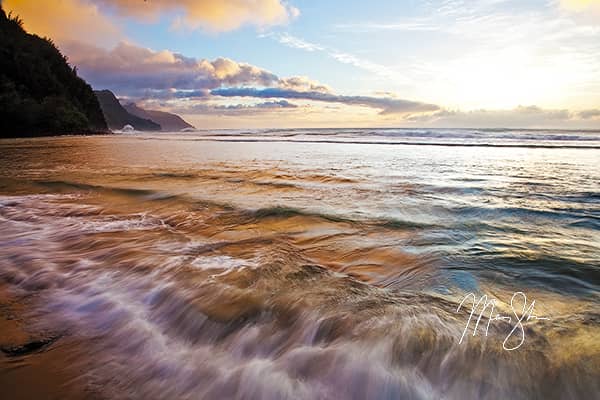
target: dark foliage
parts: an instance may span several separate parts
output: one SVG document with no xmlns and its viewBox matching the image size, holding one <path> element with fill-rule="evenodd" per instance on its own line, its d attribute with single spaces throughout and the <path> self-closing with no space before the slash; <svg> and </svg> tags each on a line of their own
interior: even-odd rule
<svg viewBox="0 0 600 400">
<path fill-rule="evenodd" d="M 0 5 L 0 137 L 39 136 L 57 134 L 77 134 L 101 132 L 108 132 L 107 126 L 98 101 L 89 84 L 77 76 L 76 68 L 72 68 L 51 40 L 32 35 L 24 31 L 21 20 L 17 17 L 7 16 Z"/>
</svg>

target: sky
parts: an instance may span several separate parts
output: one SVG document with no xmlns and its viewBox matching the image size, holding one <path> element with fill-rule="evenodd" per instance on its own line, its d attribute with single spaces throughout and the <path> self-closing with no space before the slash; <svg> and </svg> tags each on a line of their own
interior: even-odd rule
<svg viewBox="0 0 600 400">
<path fill-rule="evenodd" d="M 2 0 L 4 9 L 20 16 L 27 31 L 51 38 L 94 89 L 110 89 L 124 102 L 135 102 L 143 108 L 175 112 L 199 128 L 374 127 L 445 127 L 600 128 L 600 0 L 450 0 L 430 1 L 374 0 L 366 1 L 268 0 Z"/>
</svg>

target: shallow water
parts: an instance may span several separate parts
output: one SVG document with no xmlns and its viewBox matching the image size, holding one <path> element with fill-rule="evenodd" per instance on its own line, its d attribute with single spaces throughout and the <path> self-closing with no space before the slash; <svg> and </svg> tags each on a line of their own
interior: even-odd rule
<svg viewBox="0 0 600 400">
<path fill-rule="evenodd" d="M 592 398 L 600 389 L 600 153 L 595 132 L 531 131 L 524 132 L 470 131 L 327 131 L 239 132 L 0 140 L 0 278 L 16 291 L 39 298 L 33 316 L 40 328 L 63 331 L 85 345 L 86 353 L 71 349 L 72 368 L 87 372 L 80 378 L 111 398 L 307 398 L 450 398 Z M 534 313 L 551 319 L 525 322 L 526 339 L 516 351 L 503 350 L 503 341 L 515 324 L 500 320 L 491 322 L 487 338 L 482 328 L 460 341 L 469 313 L 456 309 L 467 292 L 497 298 L 497 309 L 510 316 L 510 298 L 517 290 L 536 300 Z M 399 144 L 412 135 L 429 146 Z M 397 144 L 380 144 L 383 135 Z M 467 146 L 432 146 L 445 142 Z"/>
</svg>

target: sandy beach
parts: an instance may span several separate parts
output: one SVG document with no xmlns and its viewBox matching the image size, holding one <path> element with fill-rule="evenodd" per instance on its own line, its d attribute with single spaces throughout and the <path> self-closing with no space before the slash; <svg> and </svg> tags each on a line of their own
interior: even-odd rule
<svg viewBox="0 0 600 400">
<path fill-rule="evenodd" d="M 70 358 L 75 353 L 74 348 L 79 345 L 65 332 L 51 332 L 40 330 L 31 319 L 31 312 L 34 307 L 35 296 L 18 296 L 4 284 L 0 284 L 0 387 L 5 398 L 25 400 L 32 399 L 100 399 L 101 397 L 81 379 L 81 371 L 76 371 L 69 368 Z"/>
</svg>

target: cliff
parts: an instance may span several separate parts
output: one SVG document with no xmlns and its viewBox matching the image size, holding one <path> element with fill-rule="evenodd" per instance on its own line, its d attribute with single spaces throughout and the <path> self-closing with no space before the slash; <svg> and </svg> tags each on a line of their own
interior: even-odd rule
<svg viewBox="0 0 600 400">
<path fill-rule="evenodd" d="M 151 120 L 161 126 L 163 131 L 171 131 L 176 132 L 188 128 L 195 128 L 190 124 L 188 123 L 179 116 L 178 115 L 162 111 L 148 110 L 139 107 L 134 103 L 130 103 L 123 106 L 129 113 L 139 117 Z"/>
<path fill-rule="evenodd" d="M 79 77 L 75 67 L 71 67 L 52 41 L 28 33 L 23 29 L 21 20 L 17 17 L 7 16 L 0 5 L 0 137 L 19 137 L 72 134 L 107 133 L 108 129 L 98 101 L 89 84 Z"/>
<path fill-rule="evenodd" d="M 101 91 L 95 91 L 96 96 L 100 104 L 109 128 L 113 130 L 121 130 L 126 125 L 130 125 L 139 131 L 160 131 L 162 126 L 148 119 L 141 118 L 128 112 L 120 103 L 114 94 L 108 90 L 103 90 Z"/>
</svg>

